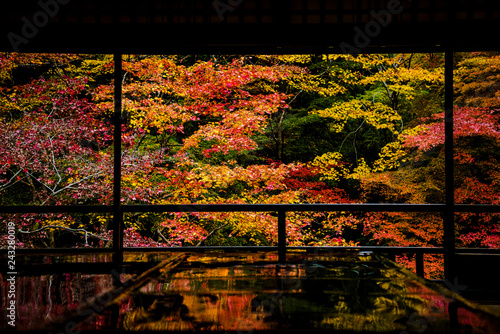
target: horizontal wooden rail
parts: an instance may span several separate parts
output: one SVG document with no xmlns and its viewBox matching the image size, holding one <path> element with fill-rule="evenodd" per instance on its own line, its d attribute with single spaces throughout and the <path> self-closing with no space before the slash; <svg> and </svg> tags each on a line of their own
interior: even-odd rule
<svg viewBox="0 0 500 334">
<path fill-rule="evenodd" d="M 396 203 L 344 203 L 332 204 L 313 203 L 309 204 L 179 204 L 157 205 L 121 205 L 121 212 L 266 212 L 279 211 L 283 210 L 288 212 L 327 211 L 376 212 L 444 212 L 446 208 L 446 204 L 418 204 Z M 60 206 L 29 206 L 0 206 L 0 213 L 6 213 L 10 214 L 21 213 L 79 213 L 83 212 L 90 213 L 113 212 L 113 205 L 82 205 Z M 457 204 L 453 205 L 453 212 L 477 212 L 500 213 L 500 205 L 476 204 Z"/>
<path fill-rule="evenodd" d="M 320 211 L 325 212 L 329 211 L 372 212 L 441 212 L 445 210 L 445 204 L 407 204 L 355 203 L 321 204 L 316 203 L 312 204 L 190 204 L 148 205 L 125 205 L 121 207 L 124 212 L 279 212 L 283 211 L 288 212 L 295 212 Z"/>
<path fill-rule="evenodd" d="M 396 255 L 409 254 L 415 255 L 417 275 L 424 276 L 424 254 L 445 254 L 445 247 L 415 247 L 383 246 L 331 246 L 325 247 L 287 246 L 286 217 L 287 212 L 378 212 L 419 212 L 442 213 L 450 209 L 444 204 L 415 204 L 393 203 L 389 204 L 377 203 L 341 203 L 337 204 L 180 204 L 158 205 L 120 205 L 120 214 L 128 212 L 276 212 L 278 217 L 278 246 L 208 246 L 190 247 L 118 248 L 128 252 L 148 252 L 169 251 L 180 252 L 203 251 L 278 251 L 279 263 L 286 263 L 286 255 L 289 250 L 303 250 L 311 252 L 326 251 L 356 250 L 362 252 L 372 252 L 388 254 L 394 260 Z M 116 208 L 111 205 L 87 206 L 0 206 L 0 213 L 72 213 L 81 212 L 94 213 L 115 212 Z M 16 253 L 25 255 L 38 254 L 58 254 L 65 255 L 91 253 L 101 253 L 117 255 L 123 253 L 115 248 L 87 248 L 53 249 L 18 249 Z M 500 205 L 453 205 L 453 212 L 500 212 Z M 485 253 L 500 254 L 500 249 L 473 249 L 462 248 L 456 249 L 456 253 Z"/>
</svg>

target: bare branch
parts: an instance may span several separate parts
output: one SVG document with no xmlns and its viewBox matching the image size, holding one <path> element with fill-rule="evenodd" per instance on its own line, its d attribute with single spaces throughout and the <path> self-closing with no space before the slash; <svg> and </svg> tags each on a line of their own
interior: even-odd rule
<svg viewBox="0 0 500 334">
<path fill-rule="evenodd" d="M 157 232 L 162 239 L 167 243 L 170 243 L 169 239 L 168 241 L 167 239 L 161 232 L 159 228 L 157 228 Z"/>
<path fill-rule="evenodd" d="M 0 191 L 2 191 L 14 185 L 22 180 L 26 178 L 26 176 L 23 177 L 18 180 L 15 180 L 15 182 L 12 182 L 23 170 L 21 167 L 5 184 L 0 186 Z"/>
<path fill-rule="evenodd" d="M 216 228 L 209 233 L 205 238 L 206 239 L 201 240 L 196 246 L 197 247 L 202 245 L 205 240 L 206 240 L 212 235 L 219 230 L 223 228 L 229 224 L 229 222 L 227 223 L 222 225 Z"/>
<path fill-rule="evenodd" d="M 85 236 L 85 244 L 88 245 L 88 236 L 90 236 L 104 241 L 108 241 L 110 239 L 104 238 L 102 237 L 89 232 L 82 228 L 76 229 L 63 226 L 55 225 L 48 225 L 32 231 L 24 231 L 20 229 L 19 230 L 20 233 L 27 234 L 31 234 L 38 233 L 50 228 L 55 229 L 60 229 L 67 230 L 71 232 L 84 234 Z"/>
</svg>

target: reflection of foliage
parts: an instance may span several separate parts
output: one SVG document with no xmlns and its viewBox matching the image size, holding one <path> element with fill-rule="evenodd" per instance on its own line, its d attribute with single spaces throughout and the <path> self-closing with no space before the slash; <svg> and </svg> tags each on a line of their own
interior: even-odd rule
<svg viewBox="0 0 500 334">
<path fill-rule="evenodd" d="M 129 331 L 176 331 L 181 332 L 206 331 L 246 331 L 335 330 L 347 332 L 367 331 L 372 332 L 418 332 L 447 333 L 452 326 L 479 332 L 496 327 L 493 321 L 477 307 L 448 291 L 416 276 L 391 262 L 377 256 L 362 256 L 347 252 L 336 254 L 307 254 L 303 252 L 291 252 L 287 265 L 277 265 L 275 252 L 229 252 L 224 254 L 206 253 L 192 253 L 183 261 L 173 263 L 171 257 L 143 275 L 136 276 L 114 272 L 105 275 L 75 274 L 46 275 L 25 277 L 18 282 L 18 293 L 23 302 L 23 308 L 18 314 L 19 330 L 40 330 L 40 325 L 64 326 L 71 321 L 79 322 L 78 329 L 84 331 L 116 328 L 116 320 L 121 329 Z M 89 264 L 111 258 L 107 255 L 89 254 L 78 259 L 83 263 Z M 145 255 L 134 252 L 129 259 L 135 261 Z M 120 276 L 124 286 L 116 287 L 112 282 Z M 54 257 L 35 257 L 29 261 L 45 261 Z M 57 257 L 61 263 L 71 262 L 71 258 Z M 36 291 L 46 291 L 46 295 L 41 294 Z M 149 259 L 157 256 L 150 253 Z M 455 307 L 456 317 L 452 314 Z"/>
<path fill-rule="evenodd" d="M 136 308 L 136 311 L 128 314 L 124 321 L 123 325 L 126 330 L 140 330 L 155 329 L 159 323 L 164 324 L 162 330 L 181 330 L 190 329 L 194 318 L 189 316 L 189 310 L 183 303 L 183 297 L 178 294 L 163 296 L 159 299 L 156 295 L 143 294 L 134 295 L 133 304 Z M 173 324 L 170 326 L 167 324 Z"/>
<path fill-rule="evenodd" d="M 235 265 L 226 266 L 222 263 L 215 267 L 206 265 L 220 257 L 197 255 L 190 260 L 189 270 L 177 270 L 158 282 L 149 282 L 134 299 L 134 308 L 127 312 L 124 323 L 128 330 L 235 330 L 318 329 L 352 331 L 419 331 L 423 329 L 440 332 L 448 328 L 450 320 L 447 314 L 448 300 L 433 291 L 400 268 L 386 262 L 381 263 L 371 257 L 350 255 L 313 257 L 296 253 L 293 261 L 303 260 L 302 264 L 290 263 L 286 266 L 264 265 L 248 265 L 249 258 L 239 258 Z M 237 256 L 233 255 L 231 259 L 223 260 L 232 263 Z M 254 259 L 260 258 L 255 254 L 251 254 Z"/>
<path fill-rule="evenodd" d="M 51 322 L 56 321 L 68 316 L 68 311 L 70 312 L 79 308 L 87 301 L 92 300 L 97 296 L 101 295 L 113 288 L 113 275 L 107 274 L 59 273 L 61 274 L 39 275 L 35 274 L 24 277 L 16 282 L 16 292 L 22 301 L 22 305 L 17 312 L 16 331 L 39 331 Z M 86 263 L 92 263 L 92 261 L 102 261 L 103 255 L 94 255 L 89 258 L 81 257 L 80 260 Z M 7 324 L 3 323 L 0 327 L 3 332 L 7 331 Z M 4 276 L 0 281 L 4 285 Z M 59 259 L 62 264 L 64 259 Z M 97 317 L 102 319 L 102 315 Z"/>
<path fill-rule="evenodd" d="M 376 55 L 294 55 L 218 56 L 126 55 L 123 62 L 122 187 L 123 204 L 349 203 L 370 202 L 439 203 L 444 199 L 443 102 L 443 54 L 380 54 Z M 1 53 L 0 61 L 0 148 L 0 205 L 25 205 L 112 204 L 112 165 L 113 63 L 111 55 L 78 55 Z M 497 203 L 499 174 L 497 153 L 499 133 L 497 104 L 498 88 L 496 83 L 498 55 L 494 53 L 457 53 L 455 132 L 456 200 L 460 203 Z M 277 245 L 276 213 L 181 213 L 124 214 L 126 246 Z M 439 218 L 414 214 L 382 214 L 289 212 L 287 216 L 288 246 L 300 246 L 379 244 L 383 245 L 440 246 Z M 105 240 L 93 239 L 89 245 L 110 245 L 109 216 L 82 214 L 28 219 L 18 216 L 15 221 L 26 231 L 40 231 L 23 239 L 23 247 L 52 246 L 81 246 L 86 243 L 63 238 L 62 231 L 83 229 Z M 459 244 L 464 246 L 496 247 L 500 245 L 498 218 L 492 215 L 477 216 L 461 214 L 456 217 Z M 61 228 L 44 229 L 48 225 Z"/>
</svg>

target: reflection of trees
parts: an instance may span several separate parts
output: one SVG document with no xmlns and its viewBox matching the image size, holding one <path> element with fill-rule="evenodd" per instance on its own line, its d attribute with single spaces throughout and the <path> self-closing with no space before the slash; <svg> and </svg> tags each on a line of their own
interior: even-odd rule
<svg viewBox="0 0 500 334">
<path fill-rule="evenodd" d="M 183 294 L 174 293 L 167 295 L 138 294 L 134 299 L 134 308 L 124 316 L 123 327 L 127 330 L 169 330 L 185 331 L 200 330 L 242 330 L 263 329 L 263 322 L 251 313 L 249 306 L 254 295 L 241 294 L 237 295 L 225 294 L 211 294 L 207 293 L 193 294 L 189 293 Z"/>
<path fill-rule="evenodd" d="M 35 275 L 19 276 L 16 283 L 17 293 L 17 314 L 16 329 L 21 331 L 39 329 L 48 324 L 66 315 L 69 310 L 75 310 L 85 302 L 107 291 L 113 287 L 113 279 L 112 275 L 98 275 L 77 273 L 73 274 L 65 273 L 67 274 Z M 3 278 L 0 275 L 0 286 L 7 287 Z M 5 295 L 6 290 L 2 289 L 1 293 Z M 3 329 L 1 322 L 0 329 Z"/>
<path fill-rule="evenodd" d="M 422 325 L 421 320 L 426 318 L 431 310 L 431 302 L 423 292 L 410 285 L 407 276 L 395 269 L 383 266 L 378 262 L 347 261 L 343 259 L 332 264 L 331 258 L 312 263 L 290 264 L 286 266 L 266 265 L 252 265 L 206 268 L 193 268 L 176 272 L 164 281 L 150 283 L 142 289 L 142 293 L 134 298 L 135 307 L 125 315 L 124 328 L 130 330 L 269 330 L 280 328 L 314 328 L 344 330 L 380 330 L 384 331 L 405 330 L 412 326 Z"/>
<path fill-rule="evenodd" d="M 82 331 L 114 328 L 118 320 L 120 328 L 129 331 L 159 330 L 164 331 L 271 331 L 279 329 L 319 329 L 331 331 L 407 332 L 447 332 L 450 325 L 466 328 L 487 328 L 492 321 L 455 300 L 431 289 L 409 273 L 387 261 L 379 261 L 374 257 L 321 256 L 311 257 L 291 253 L 288 265 L 279 265 L 275 263 L 235 265 L 237 256 L 217 257 L 212 264 L 208 255 L 192 256 L 185 262 L 171 270 L 160 270 L 162 276 L 156 279 L 148 275 L 149 281 L 133 284 L 134 288 L 122 293 L 119 298 L 113 301 L 116 313 L 112 309 L 104 306 L 111 302 L 113 275 L 62 274 L 58 275 L 20 276 L 18 288 L 19 297 L 18 312 L 21 330 L 38 328 L 56 318 L 65 318 L 63 313 L 76 309 L 80 317 L 92 308 L 96 312 L 84 321 L 77 317 Z M 87 304 L 88 308 L 80 308 L 86 299 L 100 295 L 95 303 Z M 194 263 L 203 258 L 205 263 Z"/>
<path fill-rule="evenodd" d="M 169 330 L 183 330 L 192 329 L 191 324 L 194 318 L 189 315 L 189 308 L 183 303 L 184 297 L 179 294 L 174 294 L 161 296 L 141 293 L 136 295 L 133 300 L 134 306 L 133 311 L 126 314 L 123 324 L 125 329 L 130 330 L 158 329 Z"/>
<path fill-rule="evenodd" d="M 302 277 L 298 283 L 294 283 L 289 280 L 283 280 L 284 284 L 292 285 L 297 290 L 283 293 L 259 294 L 252 302 L 252 310 L 274 328 L 316 328 L 337 330 L 372 331 L 418 330 L 424 327 L 429 327 L 429 319 L 436 320 L 434 316 L 435 310 L 431 308 L 432 301 L 427 299 L 428 289 L 423 287 L 417 290 L 409 284 L 409 278 L 398 271 L 385 268 L 377 268 L 374 262 L 369 265 L 361 263 L 344 263 L 340 266 L 330 267 L 319 265 L 306 269 L 307 277 Z M 442 314 L 441 323 L 448 320 Z"/>
</svg>

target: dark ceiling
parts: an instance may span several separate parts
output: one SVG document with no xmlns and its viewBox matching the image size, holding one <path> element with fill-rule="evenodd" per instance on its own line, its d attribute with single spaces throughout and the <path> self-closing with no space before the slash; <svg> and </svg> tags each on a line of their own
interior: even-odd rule
<svg viewBox="0 0 500 334">
<path fill-rule="evenodd" d="M 110 53 L 307 53 L 378 52 L 405 51 L 440 51 L 495 50 L 499 48 L 500 0 L 356 0 L 352 1 L 330 0 L 146 0 L 139 1 L 125 0 L 120 1 L 98 0 L 19 0 L 4 2 L 0 17 L 1 42 L 0 51 Z"/>
</svg>

